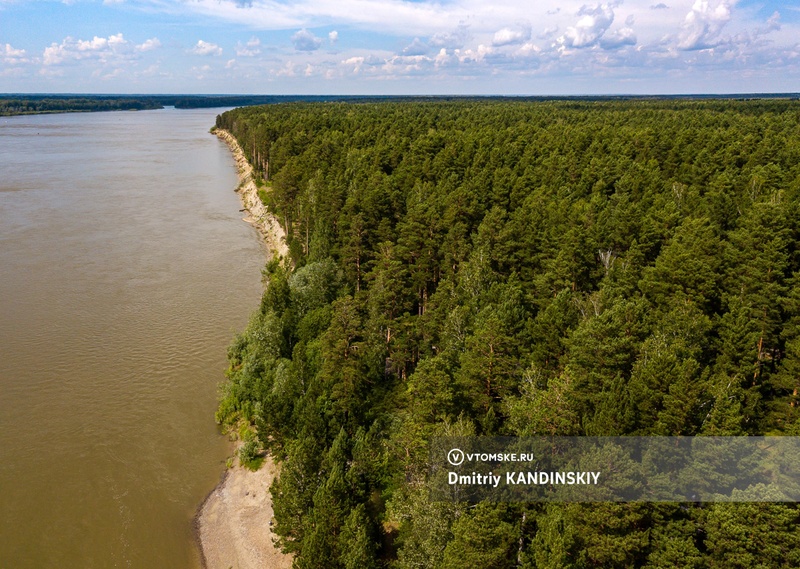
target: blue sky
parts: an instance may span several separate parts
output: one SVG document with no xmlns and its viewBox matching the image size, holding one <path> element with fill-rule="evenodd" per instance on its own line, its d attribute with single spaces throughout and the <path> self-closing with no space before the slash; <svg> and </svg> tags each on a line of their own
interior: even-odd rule
<svg viewBox="0 0 800 569">
<path fill-rule="evenodd" d="M 477 0 L 111 0 L 0 0 L 0 92 L 369 94 L 609 94 L 772 92 L 800 92 L 800 0 L 615 0 L 595 3 L 582 0 L 506 0 L 494 3 Z"/>
</svg>

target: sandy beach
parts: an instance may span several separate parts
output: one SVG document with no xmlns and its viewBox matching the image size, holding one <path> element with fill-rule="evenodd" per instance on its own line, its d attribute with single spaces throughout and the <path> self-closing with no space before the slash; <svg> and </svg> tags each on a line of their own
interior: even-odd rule
<svg viewBox="0 0 800 569">
<path fill-rule="evenodd" d="M 273 515 L 271 498 L 269 488 L 279 468 L 268 456 L 260 469 L 254 472 L 240 466 L 238 458 L 234 458 L 234 466 L 226 471 L 221 481 L 199 508 L 195 520 L 195 528 L 200 547 L 203 564 L 206 569 L 289 569 L 292 564 L 292 557 L 281 553 L 275 546 L 272 540 L 278 538 L 272 533 L 270 525 Z M 234 137 L 226 131 L 217 129 L 214 133 L 228 144 L 236 161 L 240 182 L 238 192 L 248 215 L 244 220 L 255 225 L 264 237 L 271 255 L 277 255 L 285 258 L 288 254 L 283 229 L 260 200 L 251 167 Z"/>
<path fill-rule="evenodd" d="M 273 515 L 269 486 L 277 473 L 277 468 L 269 456 L 258 471 L 250 471 L 237 464 L 226 472 L 222 481 L 208 497 L 199 510 L 196 520 L 196 530 L 200 541 L 204 566 L 208 569 L 288 569 L 292 564 L 292 557 L 282 553 L 273 545 L 273 539 L 278 539 L 271 531 L 270 525 Z"/>
</svg>

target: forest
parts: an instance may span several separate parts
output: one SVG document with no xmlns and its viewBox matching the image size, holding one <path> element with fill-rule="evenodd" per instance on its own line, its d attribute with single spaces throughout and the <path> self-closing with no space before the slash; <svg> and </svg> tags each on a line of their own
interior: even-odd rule
<svg viewBox="0 0 800 569">
<path fill-rule="evenodd" d="M 173 106 L 180 109 L 205 108 L 271 104 L 283 102 L 304 101 L 326 101 L 343 99 L 343 97 L 329 96 L 228 95 L 88 95 L 66 94 L 20 94 L 16 95 L 0 95 L 0 116 L 72 112 L 87 112 L 160 109 L 166 106 Z"/>
<path fill-rule="evenodd" d="M 218 115 L 216 125 L 233 133 L 258 172 L 262 198 L 286 230 L 291 258 L 271 261 L 264 271 L 266 286 L 260 306 L 229 348 L 229 367 L 216 420 L 225 425 L 250 425 L 260 448 L 278 458 L 282 469 L 272 488 L 276 533 L 299 569 L 543 568 L 775 568 L 800 566 L 800 511 L 796 504 L 594 503 L 450 503 L 430 500 L 426 487 L 429 443 L 434 436 L 645 435 L 800 435 L 800 103 L 795 100 L 655 100 L 563 101 L 446 100 L 297 103 L 240 108 Z"/>
<path fill-rule="evenodd" d="M 140 95 L 24 94 L 0 94 L 0 116 L 73 112 L 84 112 L 161 109 L 166 106 L 173 106 L 178 109 L 225 107 L 236 107 L 297 102 L 374 102 L 381 101 L 404 102 L 442 101 L 500 101 L 508 98 L 488 96 L 481 97 L 423 96 L 405 97 L 401 96 L 293 95 L 250 95 L 212 94 L 196 95 L 176 94 Z M 651 97 L 639 96 L 565 96 L 555 99 L 572 101 L 646 100 Z M 798 99 L 799 94 L 768 94 L 756 96 L 765 99 Z M 517 101 L 535 101 L 556 100 L 551 97 L 532 97 L 513 97 Z M 753 95 L 728 95 L 723 98 L 736 99 L 757 97 Z M 686 96 L 672 96 L 672 100 L 681 100 Z"/>
<path fill-rule="evenodd" d="M 138 99 L 130 97 L 91 97 L 69 96 L 16 96 L 0 97 L 0 116 L 6 116 L 69 112 L 86 112 L 157 109 L 162 108 L 162 104 L 155 100 Z"/>
</svg>

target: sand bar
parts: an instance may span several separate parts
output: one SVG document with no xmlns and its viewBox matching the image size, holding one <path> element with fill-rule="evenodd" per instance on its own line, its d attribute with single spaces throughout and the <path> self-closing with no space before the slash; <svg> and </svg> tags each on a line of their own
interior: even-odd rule
<svg viewBox="0 0 800 569">
<path fill-rule="evenodd" d="M 196 522 L 196 528 L 201 546 L 204 565 L 207 569 L 288 569 L 292 566 L 292 556 L 281 553 L 272 542 L 278 537 L 271 531 L 270 523 L 273 513 L 269 487 L 277 472 L 276 464 L 268 457 L 260 469 L 254 472 L 237 465 L 227 471 L 222 481 L 208 497 L 199 510 Z"/>
</svg>

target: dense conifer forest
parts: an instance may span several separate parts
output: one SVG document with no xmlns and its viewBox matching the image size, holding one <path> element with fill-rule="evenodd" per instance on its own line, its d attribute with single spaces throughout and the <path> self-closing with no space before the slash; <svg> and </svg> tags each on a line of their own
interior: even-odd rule
<svg viewBox="0 0 800 569">
<path fill-rule="evenodd" d="M 262 195 L 287 232 L 291 259 L 268 264 L 262 304 L 229 349 L 230 368 L 217 418 L 222 424 L 251 423 L 262 446 L 283 462 L 273 490 L 276 532 L 301 569 L 440 568 L 775 568 L 800 566 L 800 512 L 796 505 L 769 503 L 709 504 L 461 504 L 430 501 L 425 487 L 428 441 L 436 435 L 799 435 L 800 427 L 800 103 L 793 101 L 455 101 L 286 104 L 236 109 L 218 117 L 216 126 L 233 132 L 261 177 Z"/>
</svg>

